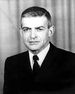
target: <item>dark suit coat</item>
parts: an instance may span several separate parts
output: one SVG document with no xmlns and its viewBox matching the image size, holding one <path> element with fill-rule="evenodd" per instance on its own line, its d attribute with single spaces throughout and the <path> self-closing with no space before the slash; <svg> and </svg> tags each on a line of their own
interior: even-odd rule
<svg viewBox="0 0 75 94">
<path fill-rule="evenodd" d="M 37 75 L 35 77 L 33 72 L 30 65 L 30 64 L 28 51 L 23 53 L 21 53 L 17 55 L 13 56 L 7 58 L 5 63 L 4 78 L 4 85 L 3 90 L 4 94 L 37 94 L 37 93 L 27 93 L 29 92 L 27 91 L 32 92 L 37 92 L 35 91 L 39 92 L 43 92 L 43 93 L 44 94 L 46 93 L 51 94 L 75 94 L 74 91 L 75 88 L 72 86 L 74 86 L 75 70 L 74 72 L 75 68 L 75 54 L 72 53 L 55 47 L 54 45 L 50 43 L 50 49 L 40 69 Z M 38 93 L 39 94 L 43 94 L 42 93 Z M 56 93 L 57 92 L 59 93 Z"/>
</svg>

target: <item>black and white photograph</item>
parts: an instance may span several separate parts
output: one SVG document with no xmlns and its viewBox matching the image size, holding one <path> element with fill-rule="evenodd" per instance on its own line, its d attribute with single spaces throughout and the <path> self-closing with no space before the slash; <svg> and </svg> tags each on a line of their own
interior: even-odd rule
<svg viewBox="0 0 75 94">
<path fill-rule="evenodd" d="M 75 94 L 75 0 L 0 0 L 0 94 Z"/>
</svg>

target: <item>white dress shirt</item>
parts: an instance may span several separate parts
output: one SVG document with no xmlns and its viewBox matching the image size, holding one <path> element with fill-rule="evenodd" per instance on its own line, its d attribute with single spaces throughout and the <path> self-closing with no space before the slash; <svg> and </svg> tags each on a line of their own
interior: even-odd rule
<svg viewBox="0 0 75 94">
<path fill-rule="evenodd" d="M 39 59 L 38 62 L 39 66 L 41 67 L 42 64 L 49 50 L 50 46 L 50 43 L 49 46 L 48 44 L 46 48 L 45 48 L 39 53 L 37 55 Z M 33 69 L 34 61 L 33 60 L 33 56 L 34 54 L 33 53 L 29 51 L 30 64 L 32 69 Z"/>
</svg>

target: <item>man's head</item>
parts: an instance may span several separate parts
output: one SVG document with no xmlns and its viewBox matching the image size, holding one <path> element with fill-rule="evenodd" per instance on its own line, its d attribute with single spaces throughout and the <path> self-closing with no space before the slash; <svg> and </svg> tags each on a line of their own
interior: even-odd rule
<svg viewBox="0 0 75 94">
<path fill-rule="evenodd" d="M 50 37 L 53 33 L 53 27 L 51 25 L 51 16 L 48 11 L 43 8 L 34 6 L 35 7 L 31 7 L 27 9 L 24 11 L 23 12 L 21 16 L 21 25 L 22 31 L 21 29 L 21 34 L 23 38 L 25 46 L 31 51 L 33 52 L 37 52 L 38 53 L 39 52 L 46 47 L 49 43 L 49 39 Z"/>
</svg>

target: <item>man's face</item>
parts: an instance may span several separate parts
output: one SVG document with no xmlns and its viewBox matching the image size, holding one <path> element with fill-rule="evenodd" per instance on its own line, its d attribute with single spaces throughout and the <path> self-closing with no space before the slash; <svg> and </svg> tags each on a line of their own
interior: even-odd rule
<svg viewBox="0 0 75 94">
<path fill-rule="evenodd" d="M 23 38 L 24 43 L 27 48 L 32 51 L 37 51 L 38 52 L 45 48 L 45 46 L 49 43 L 50 31 L 48 27 L 48 21 L 46 17 L 44 16 L 40 17 L 26 17 L 22 18 L 22 29 L 21 34 Z"/>
</svg>

